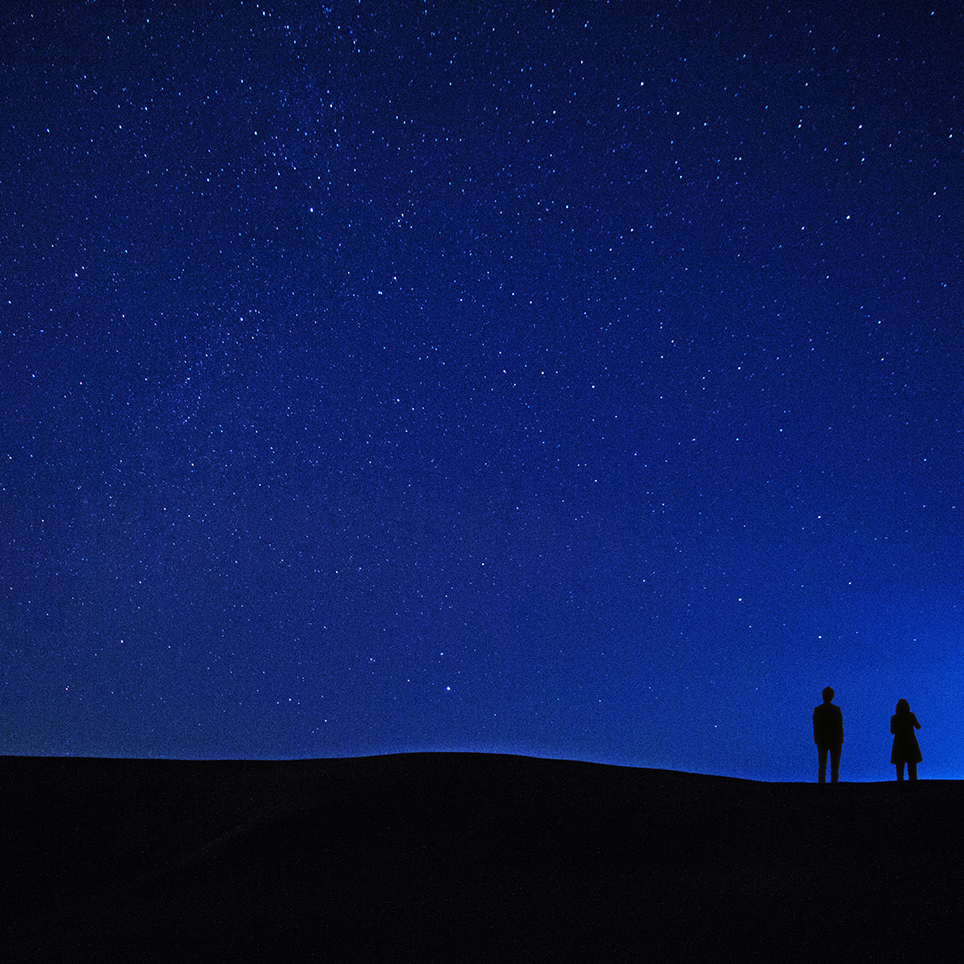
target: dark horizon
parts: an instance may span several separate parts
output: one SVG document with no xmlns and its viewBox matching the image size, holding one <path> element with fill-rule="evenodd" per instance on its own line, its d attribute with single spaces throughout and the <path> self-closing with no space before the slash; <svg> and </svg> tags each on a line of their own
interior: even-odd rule
<svg viewBox="0 0 964 964">
<path fill-rule="evenodd" d="M 454 755 L 308 764 L 125 764 L 22 760 L 0 768 L 4 805 L 3 840 L 10 865 L 0 943 L 10 959 L 41 964 L 126 961 L 293 959 L 312 946 L 325 959 L 353 961 L 539 959 L 692 961 L 710 949 L 717 960 L 813 962 L 831 946 L 842 960 L 912 959 L 926 941 L 928 959 L 953 960 L 959 952 L 964 785 L 923 782 L 916 786 L 780 784 L 519 758 Z"/>
<path fill-rule="evenodd" d="M 325 758 L 429 750 L 504 752 L 797 783 L 817 779 L 810 713 L 829 683 L 844 714 L 843 782 L 891 779 L 889 718 L 902 697 L 920 720 L 921 780 L 964 776 L 964 424 L 962 420 L 964 184 L 964 25 L 952 5 L 845 11 L 837 5 L 727 10 L 706 1 L 578 6 L 230 3 L 213 10 L 37 3 L 10 13 L 1 28 L 2 116 L 0 306 L 2 647 L 0 754 L 106 757 Z"/>
<path fill-rule="evenodd" d="M 637 770 L 647 773 L 739 781 L 777 785 L 817 785 L 816 779 L 778 780 L 715 772 L 549 756 L 532 753 L 513 753 L 505 751 L 450 750 L 404 750 L 392 752 L 326 757 L 236 757 L 110 756 L 26 755 L 0 754 L 0 761 L 51 762 L 105 764 L 124 763 L 137 764 L 206 765 L 274 765 L 331 764 L 411 757 L 482 757 L 540 761 L 546 763 L 573 764 L 627 770 Z M 877 779 L 841 779 L 837 785 L 850 784 L 860 785 L 895 784 L 892 768 L 889 777 Z M 938 784 L 951 784 L 960 782 L 964 777 L 919 777 L 917 781 Z M 833 790 L 828 787 L 827 792 L 832 794 Z"/>
</svg>

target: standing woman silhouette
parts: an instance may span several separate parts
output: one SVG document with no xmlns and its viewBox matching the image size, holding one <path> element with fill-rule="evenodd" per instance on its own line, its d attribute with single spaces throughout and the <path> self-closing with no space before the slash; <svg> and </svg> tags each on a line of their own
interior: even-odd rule
<svg viewBox="0 0 964 964">
<path fill-rule="evenodd" d="M 896 705 L 896 713 L 891 717 L 890 731 L 894 736 L 892 748 L 891 761 L 896 767 L 897 781 L 902 782 L 904 778 L 904 766 L 906 762 L 909 781 L 917 781 L 917 763 L 922 761 L 921 751 L 914 730 L 921 726 L 916 717 L 910 710 L 908 702 L 901 698 Z"/>
</svg>

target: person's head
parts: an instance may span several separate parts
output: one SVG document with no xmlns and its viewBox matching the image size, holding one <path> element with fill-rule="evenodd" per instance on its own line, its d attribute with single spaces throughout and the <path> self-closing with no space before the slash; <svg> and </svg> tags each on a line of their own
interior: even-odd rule
<svg viewBox="0 0 964 964">
<path fill-rule="evenodd" d="M 835 694 L 833 689 L 829 685 L 823 689 L 822 693 L 823 701 L 826 703 L 830 703 L 833 699 Z"/>
<path fill-rule="evenodd" d="M 906 699 L 901 698 L 896 705 L 896 713 L 910 713 L 909 705 Z"/>
</svg>

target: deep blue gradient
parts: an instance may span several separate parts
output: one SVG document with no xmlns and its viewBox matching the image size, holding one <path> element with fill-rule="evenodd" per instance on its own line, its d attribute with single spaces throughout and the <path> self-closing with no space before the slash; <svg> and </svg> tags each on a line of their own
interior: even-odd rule
<svg viewBox="0 0 964 964">
<path fill-rule="evenodd" d="M 921 722 L 922 777 L 964 777 L 963 276 L 964 29 L 956 3 L 871 5 L 856 13 L 837 4 L 593 3 L 571 5 L 338 2 L 329 6 L 230 0 L 218 4 L 22 3 L 0 29 L 2 100 L 0 307 L 2 634 L 2 753 L 204 758 L 345 756 L 408 750 L 492 750 L 778 780 L 815 779 L 810 713 L 829 682 L 845 715 L 842 779 L 891 779 L 889 717 L 904 696 Z"/>
</svg>

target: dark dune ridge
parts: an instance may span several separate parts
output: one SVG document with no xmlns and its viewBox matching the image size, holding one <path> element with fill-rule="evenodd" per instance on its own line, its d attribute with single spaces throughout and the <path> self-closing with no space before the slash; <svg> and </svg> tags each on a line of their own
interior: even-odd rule
<svg viewBox="0 0 964 964">
<path fill-rule="evenodd" d="M 507 960 L 658 961 L 727 960 L 808 961 L 960 960 L 964 924 L 964 783 L 926 780 L 902 790 L 895 784 L 771 784 L 720 777 L 498 755 L 429 753 L 341 760 L 285 762 L 201 762 L 2 758 L 5 924 L 0 945 L 4 961 L 498 961 Z"/>
</svg>

